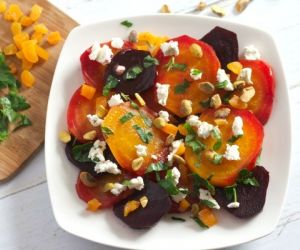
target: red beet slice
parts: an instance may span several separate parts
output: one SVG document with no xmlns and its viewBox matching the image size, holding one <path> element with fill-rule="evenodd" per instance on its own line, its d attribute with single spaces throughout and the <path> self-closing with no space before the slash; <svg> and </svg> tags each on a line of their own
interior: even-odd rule
<svg viewBox="0 0 300 250">
<path fill-rule="evenodd" d="M 220 206 L 224 208 L 235 216 L 239 218 L 248 218 L 253 216 L 261 212 L 264 206 L 265 202 L 266 194 L 269 181 L 269 172 L 265 168 L 261 166 L 256 166 L 252 172 L 254 177 L 255 177 L 260 185 L 257 187 L 242 184 L 238 184 L 236 189 L 237 193 L 237 199 L 240 204 L 239 208 L 228 208 L 227 206 L 231 201 L 227 200 L 224 189 L 216 188 L 216 192 L 215 197 Z"/>
<path fill-rule="evenodd" d="M 233 32 L 223 28 L 217 26 L 213 29 L 202 38 L 201 37 L 201 41 L 205 42 L 212 46 L 216 53 L 221 63 L 222 68 L 229 72 L 227 69 L 227 64 L 233 61 L 238 61 L 238 50 L 239 50 L 237 37 L 236 33 Z"/>
<path fill-rule="evenodd" d="M 156 224 L 164 214 L 168 212 L 171 206 L 171 201 L 167 192 L 161 187 L 156 183 L 146 179 L 144 189 L 140 191 L 137 191 L 125 199 L 115 205 L 113 209 L 114 214 L 121 220 L 130 227 L 136 229 L 142 229 L 149 228 Z M 138 201 L 142 196 L 146 196 L 148 199 L 148 205 L 144 208 L 140 207 L 136 210 L 132 212 L 125 218 L 123 214 L 124 212 L 124 208 L 125 204 L 129 201 L 136 200 Z"/>
<path fill-rule="evenodd" d="M 125 94 L 131 95 L 135 93 L 140 93 L 154 86 L 156 75 L 156 66 L 152 65 L 144 68 L 144 60 L 146 56 L 151 56 L 149 52 L 145 51 L 132 49 L 127 49 L 129 50 L 124 50 L 119 52 L 113 57 L 111 62 L 108 66 L 105 72 L 104 78 L 104 82 L 106 82 L 109 75 L 111 75 L 118 79 L 119 82 L 116 88 L 116 92 L 121 92 Z M 130 70 L 137 66 L 141 68 L 142 72 L 132 79 L 127 79 L 126 75 L 128 72 Z M 116 74 L 116 69 L 118 65 L 125 66 L 125 71 L 120 75 Z"/>
</svg>

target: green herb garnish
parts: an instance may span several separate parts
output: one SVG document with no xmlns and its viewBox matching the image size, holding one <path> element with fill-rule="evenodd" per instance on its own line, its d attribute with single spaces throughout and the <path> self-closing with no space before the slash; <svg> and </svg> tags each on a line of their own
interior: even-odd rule
<svg viewBox="0 0 300 250">
<path fill-rule="evenodd" d="M 198 198 L 199 194 L 199 188 L 202 187 L 206 188 L 213 196 L 215 193 L 215 188 L 208 180 L 201 177 L 196 173 L 192 173 L 191 176 L 192 176 L 194 181 L 193 188 L 197 195 Z"/>
<path fill-rule="evenodd" d="M 88 157 L 90 149 L 93 147 L 93 143 L 87 143 L 85 144 L 81 144 L 75 145 L 72 149 L 72 155 L 76 161 L 84 163 L 90 162 L 94 162 Z"/>
<path fill-rule="evenodd" d="M 219 154 L 215 153 L 217 154 L 214 154 L 213 158 L 212 163 L 216 165 L 220 165 L 222 163 L 223 155 Z"/>
<path fill-rule="evenodd" d="M 149 55 L 148 55 L 144 58 L 143 65 L 144 68 L 148 68 L 154 65 L 159 65 L 159 61 L 155 58 Z"/>
<path fill-rule="evenodd" d="M 167 71 L 175 70 L 184 71 L 186 70 L 187 66 L 186 64 L 175 63 L 175 57 L 171 57 L 169 61 L 165 66 L 166 69 L 167 67 Z"/>
<path fill-rule="evenodd" d="M 222 103 L 227 104 L 229 104 L 229 100 L 232 98 L 233 94 L 232 92 L 226 92 L 226 93 L 222 98 Z"/>
<path fill-rule="evenodd" d="M 5 61 L 5 57 L 1 52 L 0 54 L 0 89 L 8 88 L 11 90 L 16 90 L 18 89 L 20 85 L 18 81 L 17 81 L 15 77 L 11 72 L 9 67 L 6 63 Z"/>
<path fill-rule="evenodd" d="M 204 229 L 209 228 L 209 227 L 202 222 L 198 217 L 192 217 L 192 219 L 202 228 L 206 228 Z"/>
<path fill-rule="evenodd" d="M 215 86 L 215 87 L 219 89 L 223 89 L 228 85 L 228 81 L 226 79 L 225 81 L 216 83 Z"/>
<path fill-rule="evenodd" d="M 122 124 L 123 124 L 128 121 L 134 117 L 134 114 L 131 112 L 129 112 L 124 115 L 119 119 Z"/>
<path fill-rule="evenodd" d="M 143 68 L 141 66 L 137 65 L 135 66 L 134 66 L 128 69 L 125 75 L 124 76 L 125 80 L 132 80 L 137 78 L 137 76 L 141 74 L 143 70 Z"/>
<path fill-rule="evenodd" d="M 230 139 L 229 137 L 228 143 L 231 144 L 232 144 L 244 135 L 233 135 Z"/>
<path fill-rule="evenodd" d="M 102 125 L 101 129 L 102 133 L 106 135 L 113 135 L 114 134 L 112 130 L 110 128 L 106 127 L 103 127 Z"/>
<path fill-rule="evenodd" d="M 111 90 L 111 89 L 115 88 L 118 84 L 119 83 L 118 79 L 111 75 L 109 75 L 107 79 L 106 83 L 103 88 L 102 94 L 104 95 L 102 96 L 108 96 Z"/>
<path fill-rule="evenodd" d="M 184 82 L 177 85 L 176 85 L 174 90 L 175 94 L 181 94 L 185 93 L 187 89 L 190 85 L 190 82 L 186 80 L 184 80 Z"/>
<path fill-rule="evenodd" d="M 212 131 L 212 136 L 216 141 L 214 145 L 213 144 L 213 148 L 215 151 L 221 148 L 222 144 L 222 140 L 220 130 L 218 128 L 214 127 Z"/>
<path fill-rule="evenodd" d="M 152 127 L 152 120 L 143 112 L 141 111 L 139 112 L 144 122 L 148 127 Z"/>
<path fill-rule="evenodd" d="M 224 189 L 227 200 L 232 201 L 232 199 L 235 203 L 237 201 L 237 197 L 236 190 L 237 185 L 235 184 L 233 184 L 233 185 L 225 187 Z"/>
<path fill-rule="evenodd" d="M 246 169 L 242 169 L 239 173 L 239 175 L 237 181 L 239 183 L 241 183 L 245 185 L 250 185 L 256 187 L 260 186 L 259 185 L 259 184 L 257 180 L 253 175 L 254 174 Z"/>
<path fill-rule="evenodd" d="M 192 68 L 190 74 L 193 76 L 198 76 L 203 73 L 202 72 L 202 71 L 198 69 L 193 68 L 193 70 Z"/>
<path fill-rule="evenodd" d="M 162 162 L 159 162 L 155 163 L 151 163 L 148 167 L 146 171 L 146 173 L 156 172 L 163 171 L 168 169 L 168 165 Z"/>
<path fill-rule="evenodd" d="M 11 104 L 11 108 L 15 110 L 16 111 L 20 111 L 25 110 L 31 107 L 30 106 L 30 105 L 23 96 L 17 94 L 16 92 L 12 91 L 6 96 L 8 98 Z"/>
<path fill-rule="evenodd" d="M 132 27 L 133 25 L 133 23 L 127 20 L 125 20 L 120 23 L 120 24 L 128 28 Z"/>
<path fill-rule="evenodd" d="M 182 218 L 173 216 L 172 215 L 171 219 L 177 221 L 185 222 L 186 220 Z"/>
<path fill-rule="evenodd" d="M 211 200 L 207 200 L 203 199 L 205 200 L 200 200 L 200 202 L 201 204 L 206 206 L 210 208 L 215 208 L 216 206 L 216 204 L 215 203 L 210 201 Z"/>
<path fill-rule="evenodd" d="M 192 151 L 196 153 L 199 153 L 205 149 L 206 147 L 198 138 L 197 140 L 197 136 L 195 132 L 191 126 L 187 123 L 185 123 L 184 126 L 188 133 L 186 137 L 185 138 L 185 144 L 190 147 L 191 147 Z"/>
<path fill-rule="evenodd" d="M 153 134 L 151 132 L 147 132 L 143 129 L 137 125 L 134 125 L 133 127 L 137 132 L 139 136 L 144 143 L 148 144 L 153 137 Z"/>
<path fill-rule="evenodd" d="M 187 194 L 188 190 L 188 189 L 183 188 L 179 188 L 177 187 L 175 182 L 175 178 L 172 173 L 172 170 L 170 169 L 168 169 L 165 178 L 158 181 L 159 185 L 163 188 L 171 195 L 176 195 L 180 193 Z"/>
</svg>

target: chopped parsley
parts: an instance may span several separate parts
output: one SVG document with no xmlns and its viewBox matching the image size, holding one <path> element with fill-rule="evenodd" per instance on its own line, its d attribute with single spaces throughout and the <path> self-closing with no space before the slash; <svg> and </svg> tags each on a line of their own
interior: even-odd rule
<svg viewBox="0 0 300 250">
<path fill-rule="evenodd" d="M 8 88 L 11 90 L 16 90 L 19 88 L 20 84 L 15 77 L 11 72 L 9 67 L 6 63 L 5 61 L 5 57 L 1 52 L 0 54 L 0 89 Z"/>
<path fill-rule="evenodd" d="M 226 197 L 228 201 L 232 201 L 237 202 L 237 196 L 236 189 L 237 185 L 235 184 L 233 184 L 233 185 L 225 187 L 224 189 Z"/>
<path fill-rule="evenodd" d="M 188 193 L 188 189 L 182 188 L 178 188 L 175 183 L 175 178 L 172 173 L 172 170 L 170 169 L 168 169 L 165 178 L 158 181 L 158 184 L 163 188 L 171 195 L 176 195 L 180 193 L 186 194 Z"/>
<path fill-rule="evenodd" d="M 108 96 L 111 90 L 111 89 L 115 88 L 118 84 L 119 83 L 118 79 L 111 75 L 109 75 L 105 84 L 103 88 L 103 96 Z"/>
<path fill-rule="evenodd" d="M 226 79 L 225 81 L 216 83 L 215 86 L 215 87 L 219 89 L 223 89 L 228 85 L 228 81 Z"/>
<path fill-rule="evenodd" d="M 129 96 L 130 95 L 123 94 L 125 93 L 120 93 L 122 98 L 123 98 L 124 101 L 129 101 L 132 108 L 135 108 L 133 109 L 139 110 L 139 106 L 133 101 L 131 99 Z"/>
<path fill-rule="evenodd" d="M 188 133 L 186 137 L 185 138 L 185 144 L 190 147 L 191 147 L 192 151 L 196 153 L 199 153 L 205 149 L 206 147 L 198 138 L 197 140 L 197 136 L 195 132 L 191 126 L 187 123 L 185 123 L 184 126 Z"/>
<path fill-rule="evenodd" d="M 259 185 L 258 181 L 257 180 L 253 175 L 254 174 L 246 169 L 242 169 L 239 173 L 237 181 L 239 183 L 241 183 L 245 185 L 250 185 L 256 187 L 260 186 Z"/>
<path fill-rule="evenodd" d="M 138 125 L 134 125 L 133 127 L 137 132 L 142 141 L 147 144 L 150 142 L 153 137 L 153 134 L 151 132 L 147 132 L 139 126 Z"/>
<path fill-rule="evenodd" d="M 177 85 L 176 85 L 174 90 L 175 94 L 181 94 L 185 93 L 187 89 L 190 85 L 190 82 L 186 80 L 184 80 L 184 82 Z"/>
<path fill-rule="evenodd" d="M 193 68 L 193 70 L 192 68 L 190 74 L 193 76 L 198 76 L 203 73 L 202 72 L 202 71 L 198 69 Z"/>
<path fill-rule="evenodd" d="M 219 154 L 216 153 L 213 158 L 212 163 L 216 165 L 220 165 L 222 163 L 223 155 Z"/>
<path fill-rule="evenodd" d="M 222 144 L 222 140 L 220 130 L 218 128 L 214 127 L 212 131 L 212 136 L 216 141 L 214 145 L 213 146 L 213 150 L 215 150 L 215 151 L 221 148 Z"/>
<path fill-rule="evenodd" d="M 185 64 L 175 63 L 175 57 L 171 57 L 169 61 L 165 66 L 165 67 L 167 70 L 168 71 L 177 70 L 181 71 L 185 71 L 187 67 L 187 65 Z"/>
<path fill-rule="evenodd" d="M 152 127 L 152 120 L 143 112 L 141 111 L 139 112 L 144 122 L 148 127 Z"/>
<path fill-rule="evenodd" d="M 124 115 L 119 119 L 122 124 L 123 124 L 128 121 L 134 117 L 134 114 L 131 112 L 129 112 Z"/>
<path fill-rule="evenodd" d="M 155 163 L 151 163 L 148 167 L 146 171 L 146 173 L 156 172 L 163 171 L 168 169 L 168 165 L 162 162 L 159 162 Z"/>
<path fill-rule="evenodd" d="M 132 27 L 133 25 L 133 23 L 127 20 L 125 20 L 120 23 L 120 24 L 128 28 Z"/>
<path fill-rule="evenodd" d="M 185 222 L 186 220 L 182 218 L 173 216 L 172 215 L 171 219 L 177 221 Z"/>
<path fill-rule="evenodd" d="M 203 199 L 205 200 L 200 200 L 200 202 L 201 204 L 206 206 L 210 208 L 215 208 L 216 206 L 217 205 L 213 202 L 212 202 L 209 200 Z"/>
<path fill-rule="evenodd" d="M 193 217 L 192 219 L 202 228 L 206 228 L 204 229 L 209 228 L 209 227 L 202 222 L 198 217 Z"/>
<path fill-rule="evenodd" d="M 159 61 L 155 58 L 149 55 L 148 55 L 144 58 L 143 65 L 144 68 L 148 68 L 154 65 L 159 65 Z"/>
<path fill-rule="evenodd" d="M 199 188 L 202 187 L 206 188 L 213 196 L 215 193 L 215 187 L 210 183 L 208 179 L 205 179 L 201 177 L 196 173 L 192 173 L 191 176 L 192 176 L 194 181 L 193 184 L 194 193 L 195 191 L 197 198 L 199 195 Z"/>
<path fill-rule="evenodd" d="M 125 75 L 124 76 L 125 80 L 132 80 L 137 78 L 139 74 L 140 75 L 142 73 L 143 69 L 141 66 L 137 65 L 135 66 L 134 66 L 128 69 Z"/>
<path fill-rule="evenodd" d="M 101 129 L 102 133 L 106 135 L 113 135 L 114 134 L 112 130 L 110 128 L 102 126 Z"/>
<path fill-rule="evenodd" d="M 90 149 L 93 147 L 93 143 L 84 143 L 86 144 L 81 144 L 75 145 L 72 149 L 72 155 L 76 161 L 84 163 L 91 162 L 93 161 L 88 157 Z"/>
<path fill-rule="evenodd" d="M 232 144 L 244 135 L 233 135 L 230 139 L 229 137 L 228 143 L 231 144 Z"/>
</svg>

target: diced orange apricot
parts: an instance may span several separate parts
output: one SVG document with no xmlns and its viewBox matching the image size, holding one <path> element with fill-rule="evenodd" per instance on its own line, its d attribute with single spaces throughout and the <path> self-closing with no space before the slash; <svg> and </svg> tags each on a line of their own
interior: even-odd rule
<svg viewBox="0 0 300 250">
<path fill-rule="evenodd" d="M 17 22 L 13 22 L 11 25 L 11 31 L 13 35 L 17 35 L 17 34 L 21 33 L 22 29 L 22 27 L 21 23 Z"/>
<path fill-rule="evenodd" d="M 175 136 L 176 136 L 178 129 L 178 127 L 170 123 L 167 124 L 160 129 L 167 134 L 171 134 Z"/>
<path fill-rule="evenodd" d="M 124 212 L 123 213 L 124 217 L 127 217 L 130 213 L 134 211 L 140 207 L 140 202 L 135 200 L 131 200 L 133 201 L 129 201 L 125 204 L 124 208 Z"/>
<path fill-rule="evenodd" d="M 7 10 L 5 11 L 4 15 L 4 19 L 8 21 L 14 21 L 12 22 L 18 21 L 21 17 L 22 15 L 23 17 L 23 13 L 19 5 L 15 4 L 11 4 Z"/>
<path fill-rule="evenodd" d="M 96 91 L 96 88 L 90 85 L 84 84 L 82 84 L 81 89 L 81 93 L 80 91 L 81 96 L 83 96 L 89 100 L 91 100 L 93 98 Z"/>
<path fill-rule="evenodd" d="M 32 41 L 33 40 L 35 40 L 39 43 L 41 43 L 41 42 L 44 36 L 42 33 L 34 32 L 33 32 L 31 36 Z"/>
<path fill-rule="evenodd" d="M 40 17 L 42 13 L 43 9 L 42 7 L 36 4 L 34 6 L 33 4 L 29 17 L 30 15 L 30 17 L 34 22 L 37 21 Z"/>
<path fill-rule="evenodd" d="M 32 25 L 33 21 L 30 17 L 26 16 L 22 16 L 20 20 L 21 25 L 25 27 L 29 27 L 28 26 Z"/>
<path fill-rule="evenodd" d="M 227 64 L 227 68 L 232 72 L 237 75 L 239 74 L 243 67 L 243 66 L 240 62 L 236 61 L 232 62 Z"/>
<path fill-rule="evenodd" d="M 34 27 L 34 31 L 41 34 L 46 34 L 48 33 L 48 29 L 45 24 L 41 23 L 40 24 L 36 24 Z"/>
<path fill-rule="evenodd" d="M 57 31 L 53 32 L 51 32 L 48 36 L 47 40 L 50 45 L 56 45 L 60 40 L 61 42 L 62 38 L 59 32 Z"/>
<path fill-rule="evenodd" d="M 13 55 L 17 53 L 17 46 L 16 48 L 15 44 L 11 44 L 7 45 L 6 47 L 4 47 L 3 51 L 5 55 Z"/>
<path fill-rule="evenodd" d="M 155 55 L 159 49 L 160 48 L 160 44 L 168 40 L 168 37 L 164 36 L 160 37 L 161 36 L 156 36 L 153 34 L 149 32 L 142 32 L 138 34 L 138 41 L 135 48 L 143 50 L 150 51 L 152 55 Z"/>
<path fill-rule="evenodd" d="M 215 216 L 211 210 L 207 208 L 204 208 L 206 209 L 203 209 L 198 213 L 198 217 L 206 226 L 211 227 L 217 223 L 217 220 Z"/>
<path fill-rule="evenodd" d="M 190 206 L 191 205 L 190 202 L 185 199 L 184 199 L 180 201 L 179 206 L 179 211 L 181 212 L 185 212 Z"/>
<path fill-rule="evenodd" d="M 183 155 L 185 151 L 185 147 L 184 143 L 181 143 L 177 151 L 176 152 L 177 155 Z"/>
<path fill-rule="evenodd" d="M 18 34 L 14 36 L 13 35 L 13 39 L 15 43 L 15 44 L 19 50 L 20 49 L 22 48 L 22 43 L 27 40 L 29 40 L 29 34 L 25 32 L 22 32 Z"/>
<path fill-rule="evenodd" d="M 16 57 L 21 60 L 24 58 L 23 53 L 21 50 L 16 53 Z"/>
<path fill-rule="evenodd" d="M 10 70 L 12 74 L 16 74 L 17 72 L 17 68 L 15 64 L 16 63 L 10 63 L 9 66 Z"/>
<path fill-rule="evenodd" d="M 97 201 L 99 200 L 95 198 L 93 199 L 88 201 L 87 205 L 87 209 L 91 211 L 97 211 L 101 206 L 102 205 L 100 201 Z"/>
<path fill-rule="evenodd" d="M 7 7 L 6 6 L 6 2 L 2 0 L 0 0 L 0 13 L 4 13 L 5 12 Z"/>
<path fill-rule="evenodd" d="M 33 63 L 37 63 L 38 61 L 38 56 L 36 48 L 37 42 L 36 40 L 27 40 L 22 43 L 22 51 L 25 59 L 30 62 Z"/>
<path fill-rule="evenodd" d="M 25 70 L 30 70 L 32 67 L 33 65 L 34 64 L 28 61 L 24 58 L 22 60 L 22 69 Z"/>
<path fill-rule="evenodd" d="M 187 135 L 187 131 L 184 126 L 184 124 L 179 124 L 178 127 L 178 132 L 182 135 L 186 136 Z"/>
<path fill-rule="evenodd" d="M 43 48 L 39 46 L 36 46 L 37 55 L 41 58 L 46 61 L 49 59 L 49 55 L 48 51 Z"/>
<path fill-rule="evenodd" d="M 33 86 L 35 82 L 35 80 L 36 80 L 34 76 L 31 72 L 27 70 L 23 70 L 21 74 L 21 81 L 22 85 L 29 88 Z"/>
</svg>

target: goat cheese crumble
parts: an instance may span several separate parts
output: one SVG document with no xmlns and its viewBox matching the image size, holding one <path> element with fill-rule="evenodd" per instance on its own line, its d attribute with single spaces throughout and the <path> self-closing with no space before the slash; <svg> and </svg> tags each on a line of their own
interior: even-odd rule
<svg viewBox="0 0 300 250">
<path fill-rule="evenodd" d="M 223 157 L 228 160 L 240 160 L 239 147 L 238 145 L 232 145 L 226 144 L 226 149 L 224 154 Z"/>
<path fill-rule="evenodd" d="M 163 106 L 165 106 L 166 105 L 169 93 L 169 89 L 170 85 L 168 84 L 162 84 L 158 83 L 156 84 L 157 90 L 157 95 L 158 103 Z"/>
<path fill-rule="evenodd" d="M 162 43 L 160 47 L 165 57 L 166 56 L 175 56 L 179 55 L 179 50 L 178 43 L 177 41 L 173 42 L 175 41 L 168 41 L 170 42 L 166 42 Z"/>
<path fill-rule="evenodd" d="M 138 176 L 139 177 L 133 178 L 129 181 L 128 188 L 131 189 L 142 190 L 144 187 L 144 182 L 142 177 Z"/>
<path fill-rule="evenodd" d="M 124 43 L 124 42 L 121 38 L 117 37 L 116 38 L 112 38 L 111 43 L 111 47 L 118 49 L 121 49 L 123 47 Z"/>
<path fill-rule="evenodd" d="M 253 84 L 251 83 L 253 83 L 251 79 L 252 73 L 252 69 L 250 68 L 243 68 L 240 72 L 237 78 L 237 80 L 242 80 L 246 82 L 247 83 Z"/>
<path fill-rule="evenodd" d="M 194 115 L 190 115 L 186 121 L 189 125 L 195 127 L 199 127 L 201 123 L 201 121 L 200 121 L 198 116 Z"/>
<path fill-rule="evenodd" d="M 182 140 L 176 140 L 174 141 L 173 141 L 170 148 L 169 147 L 170 152 L 167 157 L 167 158 L 169 165 L 172 165 L 173 163 L 173 158 L 176 153 L 178 150 L 182 142 Z"/>
<path fill-rule="evenodd" d="M 220 207 L 217 201 L 213 198 L 211 194 L 208 190 L 200 188 L 199 191 L 199 199 L 202 200 L 206 200 L 214 204 L 214 207 L 212 208 L 219 209 L 220 209 Z"/>
<path fill-rule="evenodd" d="M 245 59 L 250 60 L 257 60 L 261 58 L 261 56 L 259 50 L 253 45 L 248 45 L 250 46 L 246 46 L 243 51 L 243 55 Z"/>
<path fill-rule="evenodd" d="M 179 179 L 181 175 L 181 174 L 177 167 L 173 167 L 171 172 L 174 179 L 174 185 L 177 185 L 179 183 Z"/>
<path fill-rule="evenodd" d="M 113 162 L 109 160 L 105 160 L 107 161 L 103 161 L 97 162 L 94 168 L 94 171 L 97 173 L 102 173 L 107 172 L 116 175 L 116 174 L 120 174 L 121 172 L 117 165 Z"/>
<path fill-rule="evenodd" d="M 103 153 L 106 148 L 106 142 L 104 141 L 96 140 L 93 145 L 90 149 L 88 156 L 88 158 L 95 162 L 104 161 L 105 161 L 104 155 Z"/>
<path fill-rule="evenodd" d="M 243 129 L 243 120 L 240 116 L 236 116 L 234 119 L 232 126 L 232 131 L 234 136 L 239 136 L 244 134 Z"/>
<path fill-rule="evenodd" d="M 108 102 L 109 107 L 117 106 L 118 105 L 124 103 L 124 101 L 122 99 L 120 94 L 115 94 L 114 96 L 113 94 Z"/>
<path fill-rule="evenodd" d="M 95 43 L 92 47 L 90 52 L 89 57 L 90 60 L 94 60 L 104 65 L 109 64 L 111 61 L 113 54 L 111 49 L 107 45 L 103 45 L 102 47 L 97 43 Z"/>
<path fill-rule="evenodd" d="M 185 191 L 186 191 L 186 189 L 180 188 L 179 189 L 179 193 L 175 195 L 171 195 L 171 197 L 174 202 L 178 203 L 184 199 L 186 198 L 187 194 Z"/>
<path fill-rule="evenodd" d="M 101 125 L 103 121 L 103 120 L 98 117 L 98 115 L 94 114 L 95 115 L 89 114 L 88 113 L 87 118 L 88 120 L 92 126 L 97 127 Z"/>
<path fill-rule="evenodd" d="M 239 202 L 232 202 L 228 204 L 227 207 L 230 208 L 237 208 L 241 205 L 240 204 Z"/>
<path fill-rule="evenodd" d="M 121 193 L 127 189 L 127 188 L 126 186 L 119 183 L 114 183 L 114 185 L 112 189 L 109 191 L 116 196 L 120 195 Z"/>
<path fill-rule="evenodd" d="M 213 131 L 214 126 L 206 122 L 201 122 L 199 127 L 198 125 L 197 134 L 198 136 L 204 139 L 208 138 L 210 136 L 212 129 Z"/>
<path fill-rule="evenodd" d="M 169 122 L 169 113 L 166 111 L 161 110 L 161 112 L 160 110 L 158 114 L 159 116 L 160 117 L 166 121 L 164 122 Z"/>
<path fill-rule="evenodd" d="M 136 150 L 136 152 L 137 156 L 141 156 L 142 157 L 147 156 L 147 146 L 140 144 L 135 146 Z"/>
<path fill-rule="evenodd" d="M 202 72 L 201 70 L 192 68 L 190 71 L 190 77 L 194 80 L 200 80 L 202 77 Z"/>
<path fill-rule="evenodd" d="M 221 83 L 225 82 L 225 87 L 223 88 L 227 91 L 233 91 L 234 89 L 234 87 L 230 80 L 229 76 L 226 73 L 224 69 L 218 69 L 217 74 L 217 76 L 216 77 L 218 82 Z"/>
</svg>

